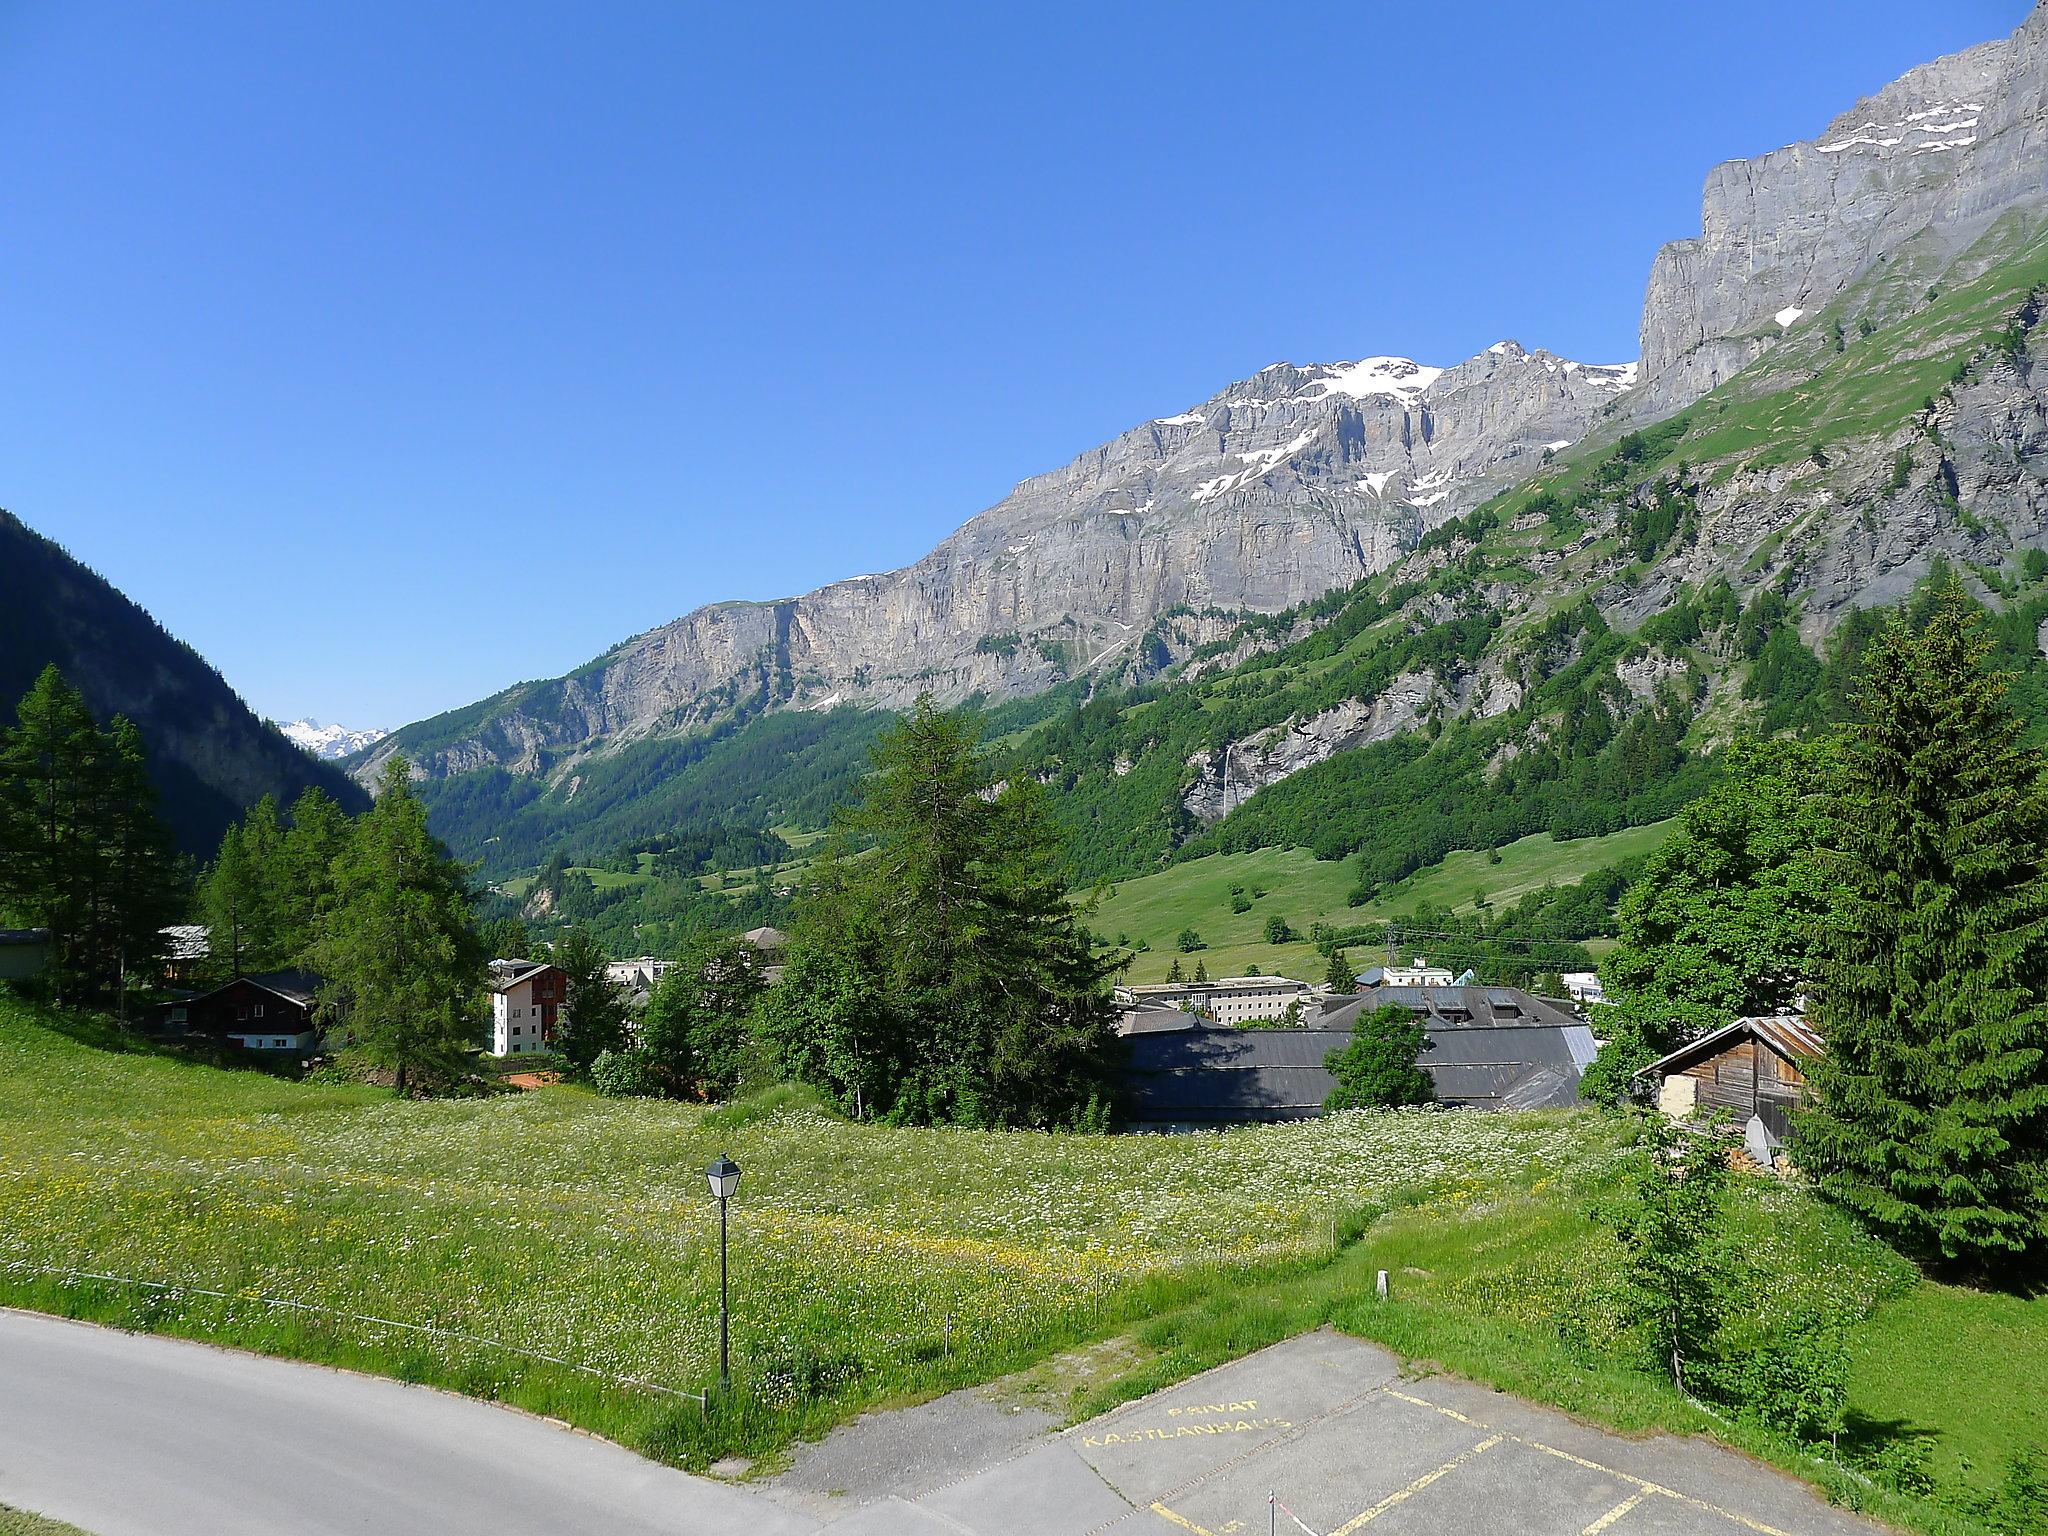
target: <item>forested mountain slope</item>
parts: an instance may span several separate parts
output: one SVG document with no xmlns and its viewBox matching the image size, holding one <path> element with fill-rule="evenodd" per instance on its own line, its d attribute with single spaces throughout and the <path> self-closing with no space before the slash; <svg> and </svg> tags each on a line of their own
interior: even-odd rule
<svg viewBox="0 0 2048 1536">
<path fill-rule="evenodd" d="M 317 762 L 254 713 L 211 666 L 100 577 L 10 515 L 0 511 L 0 723 L 11 723 L 16 704 L 46 665 L 56 664 L 102 720 L 124 713 L 141 729 L 165 818 L 185 850 L 199 855 L 213 852 L 226 825 L 267 793 L 286 801 L 318 784 L 353 811 L 368 803 L 363 791 L 337 768 Z"/>
<path fill-rule="evenodd" d="M 1360 897 L 1456 848 L 1490 848 L 1535 831 L 1590 835 L 1667 816 L 1706 782 L 1713 749 L 1737 731 L 1803 725 L 1840 711 L 1876 612 L 1945 564 L 1999 610 L 2005 664 L 2022 670 L 2021 700 L 2041 718 L 2040 631 L 2048 612 L 2048 386 L 2036 359 L 2048 275 L 2048 221 L 2027 208 L 2010 212 L 1906 295 L 1882 262 L 1752 367 L 1669 420 L 1573 452 L 1524 485 L 1428 535 L 1391 569 L 1290 614 L 1242 623 L 1158 683 L 1106 692 L 1008 742 L 1009 768 L 1054 785 L 1082 880 L 1132 874 L 1203 851 L 1293 845 L 1360 859 Z"/>
</svg>

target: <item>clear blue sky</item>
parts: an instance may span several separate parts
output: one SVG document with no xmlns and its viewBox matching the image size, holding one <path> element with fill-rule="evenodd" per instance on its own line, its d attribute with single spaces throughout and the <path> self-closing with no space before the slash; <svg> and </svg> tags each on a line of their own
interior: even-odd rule
<svg viewBox="0 0 2048 1536">
<path fill-rule="evenodd" d="M 1176 411 L 1268 363 L 1399 353 L 1448 364 L 1506 335 L 1596 362 L 1628 359 L 1654 247 L 1694 231 L 1708 165 L 1801 138 L 1912 64 L 2013 29 L 2027 0 L 1895 0 L 1390 4 L 686 5 L 104 3 L 0 0 L 0 503 L 73 550 L 205 653 L 261 712 L 391 726 L 581 662 L 617 640 L 720 597 L 769 598 L 909 561 L 1013 485 L 1146 418 Z"/>
</svg>

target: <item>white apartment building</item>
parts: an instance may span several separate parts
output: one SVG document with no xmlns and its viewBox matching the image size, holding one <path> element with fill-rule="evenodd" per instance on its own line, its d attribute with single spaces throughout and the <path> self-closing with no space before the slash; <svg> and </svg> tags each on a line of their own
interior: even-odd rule
<svg viewBox="0 0 2048 1536">
<path fill-rule="evenodd" d="M 566 973 L 552 964 L 522 960 L 500 960 L 491 962 L 492 1015 L 489 1054 L 500 1057 L 545 1053 L 552 1048 L 556 1032 L 569 1021 L 566 1006 Z"/>
<path fill-rule="evenodd" d="M 1115 989 L 1115 1000 L 1122 1008 L 1161 1007 L 1189 1009 L 1226 1025 L 1283 1018 L 1293 1003 L 1306 1000 L 1312 990 L 1307 983 L 1280 976 L 1226 977 L 1215 981 L 1122 986 Z"/>
</svg>

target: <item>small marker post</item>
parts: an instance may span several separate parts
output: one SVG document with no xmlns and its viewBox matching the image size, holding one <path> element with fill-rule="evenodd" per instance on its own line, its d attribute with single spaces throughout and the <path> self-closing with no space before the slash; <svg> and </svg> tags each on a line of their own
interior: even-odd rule
<svg viewBox="0 0 2048 1536">
<path fill-rule="evenodd" d="M 1276 1495 L 1273 1490 L 1269 1490 L 1269 1536 L 1274 1536 L 1277 1530 Z"/>
<path fill-rule="evenodd" d="M 1387 1270 L 1382 1269 L 1377 1272 L 1376 1289 L 1378 1298 L 1382 1301 L 1389 1299 L 1389 1275 Z"/>
</svg>

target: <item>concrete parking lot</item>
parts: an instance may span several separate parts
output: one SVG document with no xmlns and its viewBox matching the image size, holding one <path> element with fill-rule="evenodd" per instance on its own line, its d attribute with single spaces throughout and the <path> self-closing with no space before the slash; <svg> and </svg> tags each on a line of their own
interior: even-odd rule
<svg viewBox="0 0 2048 1536">
<path fill-rule="evenodd" d="M 1586 1427 L 1562 1415 L 1446 1377 L 1405 1380 L 1394 1356 L 1360 1341 L 1320 1332 L 1274 1347 L 1088 1423 L 1037 1439 L 996 1464 L 909 1496 L 899 1489 L 827 1522 L 833 1533 L 946 1533 L 950 1536 L 1119 1536 L 1177 1531 L 1202 1536 L 1245 1536 L 1274 1530 L 1318 1536 L 1427 1536 L 1498 1531 L 1547 1536 L 1867 1536 L 1879 1528 L 1829 1506 L 1799 1482 L 1711 1444 L 1665 1437 L 1631 1440 Z"/>
<path fill-rule="evenodd" d="M 656 1466 L 609 1443 L 505 1408 L 367 1376 L 0 1310 L 0 1502 L 65 1518 L 100 1536 L 328 1536 L 595 1531 L 670 1536 L 1166 1536 L 1342 1536 L 1512 1532 L 1526 1536 L 1870 1536 L 1877 1528 L 1828 1506 L 1796 1480 L 1702 1441 L 1624 1438 L 1450 1377 L 1408 1378 L 1385 1350 L 1328 1332 L 1296 1338 L 1071 1429 L 1000 1389 L 961 1392 L 921 1406 L 869 1415 L 796 1452 L 780 1477 L 732 1483 Z"/>
</svg>

